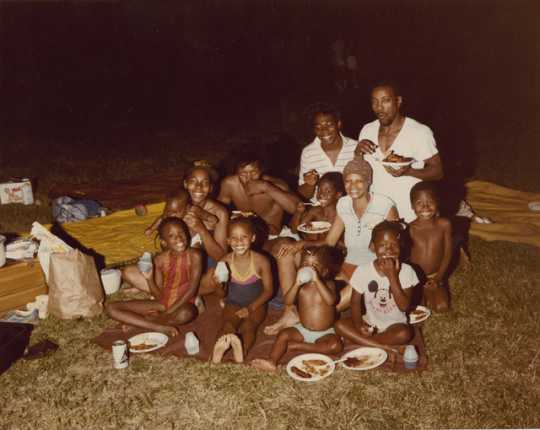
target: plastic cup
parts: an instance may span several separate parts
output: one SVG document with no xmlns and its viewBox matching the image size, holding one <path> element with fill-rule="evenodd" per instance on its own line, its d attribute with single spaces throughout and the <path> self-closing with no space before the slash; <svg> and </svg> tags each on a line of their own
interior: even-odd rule
<svg viewBox="0 0 540 430">
<path fill-rule="evenodd" d="M 229 278 L 229 272 L 225 262 L 221 261 L 217 263 L 215 270 L 215 275 L 219 282 L 224 283 L 222 282 L 227 282 Z"/>
<path fill-rule="evenodd" d="M 302 283 L 306 283 L 311 281 L 314 277 L 314 272 L 312 268 L 310 267 L 303 267 L 298 270 L 297 275 L 297 282 Z"/>
</svg>

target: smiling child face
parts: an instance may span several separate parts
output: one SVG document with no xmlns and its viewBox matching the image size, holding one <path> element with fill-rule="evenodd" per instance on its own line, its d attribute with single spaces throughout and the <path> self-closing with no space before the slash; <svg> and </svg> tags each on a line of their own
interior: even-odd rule
<svg viewBox="0 0 540 430">
<path fill-rule="evenodd" d="M 172 251 L 176 253 L 180 253 L 186 250 L 188 245 L 188 241 L 186 233 L 184 229 L 179 225 L 174 223 L 170 223 L 165 226 L 162 231 L 161 239 L 163 247 Z"/>
</svg>

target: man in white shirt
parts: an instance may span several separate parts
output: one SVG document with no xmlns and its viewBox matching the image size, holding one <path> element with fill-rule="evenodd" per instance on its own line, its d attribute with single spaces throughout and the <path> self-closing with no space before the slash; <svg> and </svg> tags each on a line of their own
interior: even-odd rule
<svg viewBox="0 0 540 430">
<path fill-rule="evenodd" d="M 339 112 L 331 105 L 321 103 L 312 107 L 312 117 L 315 139 L 304 148 L 301 154 L 298 187 L 298 191 L 305 199 L 315 199 L 317 185 L 320 177 L 328 172 L 338 172 L 342 173 L 346 164 L 353 159 L 357 142 L 340 133 L 342 125 Z"/>
<path fill-rule="evenodd" d="M 388 196 L 395 202 L 400 217 L 409 222 L 415 219 L 415 215 L 410 203 L 410 189 L 419 181 L 431 181 L 440 180 L 443 176 L 442 164 L 433 134 L 429 127 L 401 114 L 400 109 L 403 101 L 396 86 L 385 82 L 375 86 L 371 93 L 371 108 L 378 119 L 365 125 L 360 132 L 357 153 L 362 153 L 373 169 L 373 176 L 372 191 Z M 414 163 L 397 169 L 387 166 L 383 166 L 381 162 L 391 151 L 404 157 L 410 157 L 414 159 Z"/>
</svg>

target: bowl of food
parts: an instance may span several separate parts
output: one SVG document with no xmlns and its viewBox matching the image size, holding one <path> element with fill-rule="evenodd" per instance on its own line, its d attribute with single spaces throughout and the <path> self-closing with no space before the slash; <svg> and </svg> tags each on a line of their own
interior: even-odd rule
<svg viewBox="0 0 540 430">
<path fill-rule="evenodd" d="M 121 283 L 121 271 L 118 269 L 103 269 L 100 273 L 101 277 L 101 281 L 105 292 L 108 295 L 114 294 L 119 290 Z"/>
</svg>

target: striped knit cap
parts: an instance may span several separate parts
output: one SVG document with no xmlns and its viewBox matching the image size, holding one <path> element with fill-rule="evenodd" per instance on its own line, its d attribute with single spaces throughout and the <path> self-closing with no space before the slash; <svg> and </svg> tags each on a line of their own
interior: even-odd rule
<svg viewBox="0 0 540 430">
<path fill-rule="evenodd" d="M 372 182 L 372 169 L 369 163 L 362 157 L 355 156 L 355 158 L 347 163 L 343 171 L 343 176 L 344 180 L 349 174 L 357 174 L 361 176 L 366 183 L 371 184 Z"/>
</svg>

